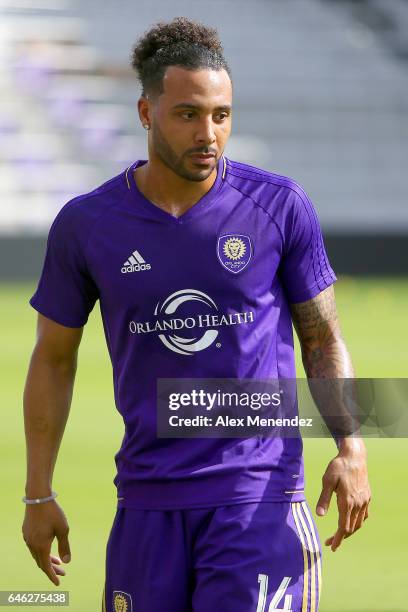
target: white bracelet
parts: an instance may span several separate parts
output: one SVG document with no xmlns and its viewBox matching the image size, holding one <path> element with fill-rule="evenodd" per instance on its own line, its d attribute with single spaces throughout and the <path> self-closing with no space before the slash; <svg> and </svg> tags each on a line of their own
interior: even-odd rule
<svg viewBox="0 0 408 612">
<path fill-rule="evenodd" d="M 42 498 L 31 499 L 27 499 L 27 497 L 23 497 L 22 500 L 24 503 L 29 505 L 34 504 L 39 504 L 47 502 L 52 500 L 56 498 L 57 494 L 54 490 L 50 496 Z"/>
</svg>

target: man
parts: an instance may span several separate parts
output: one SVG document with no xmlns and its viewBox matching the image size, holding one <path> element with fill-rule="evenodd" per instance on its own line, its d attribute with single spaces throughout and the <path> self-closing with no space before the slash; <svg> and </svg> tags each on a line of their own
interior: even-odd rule
<svg viewBox="0 0 408 612">
<path fill-rule="evenodd" d="M 321 578 L 321 546 L 304 492 L 301 438 L 165 439 L 156 435 L 156 383 L 159 378 L 220 378 L 283 379 L 295 377 L 292 319 L 299 337 L 308 378 L 352 378 L 352 366 L 340 332 L 332 284 L 337 280 L 326 256 L 316 213 L 304 190 L 291 179 L 227 159 L 223 154 L 232 127 L 232 80 L 216 31 L 181 17 L 169 23 L 159 23 L 143 36 L 134 49 L 133 64 L 143 87 L 137 110 L 148 135 L 148 160 L 140 160 L 93 192 L 76 198 L 62 208 L 50 229 L 44 266 L 38 288 L 29 303 L 39 312 L 37 341 L 30 364 L 24 397 L 28 463 L 24 538 L 38 565 L 57 586 L 70 556 L 67 521 L 51 490 L 52 474 L 69 409 L 82 330 L 95 303 L 99 299 L 108 349 L 112 361 L 116 405 L 126 424 L 122 446 L 116 456 L 118 506 L 107 547 L 106 578 L 102 607 L 108 611 L 171 612 L 220 610 L 224 612 L 317 611 Z M 336 533 L 325 542 L 334 550 L 364 523 L 370 498 L 363 441 L 351 436 L 340 439 L 338 453 L 325 472 L 317 513 L 326 514 L 333 491 L 338 495 L 339 523 Z M 49 554 L 54 536 L 58 539 L 59 557 Z"/>
</svg>

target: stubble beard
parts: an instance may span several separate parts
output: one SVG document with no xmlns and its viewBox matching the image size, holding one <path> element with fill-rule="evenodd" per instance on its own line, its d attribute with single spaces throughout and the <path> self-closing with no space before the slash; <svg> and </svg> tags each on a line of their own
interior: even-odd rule
<svg viewBox="0 0 408 612">
<path fill-rule="evenodd" d="M 188 153 L 178 157 L 172 148 L 170 144 L 165 138 L 159 127 L 156 124 L 152 129 L 152 139 L 155 152 L 165 165 L 179 176 L 187 180 L 198 182 L 205 181 L 213 171 L 214 167 L 199 169 L 191 171 L 186 167 L 187 165 Z"/>
</svg>

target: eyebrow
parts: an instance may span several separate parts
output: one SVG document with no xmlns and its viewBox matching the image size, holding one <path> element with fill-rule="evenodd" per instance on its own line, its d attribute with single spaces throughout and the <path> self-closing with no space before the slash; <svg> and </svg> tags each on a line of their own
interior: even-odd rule
<svg viewBox="0 0 408 612">
<path fill-rule="evenodd" d="M 200 110 L 202 107 L 188 103 L 180 103 L 172 107 L 174 109 L 182 108 L 186 108 L 194 110 Z M 215 110 L 220 110 L 231 111 L 232 107 L 231 105 L 222 105 L 215 107 L 214 111 Z"/>
</svg>

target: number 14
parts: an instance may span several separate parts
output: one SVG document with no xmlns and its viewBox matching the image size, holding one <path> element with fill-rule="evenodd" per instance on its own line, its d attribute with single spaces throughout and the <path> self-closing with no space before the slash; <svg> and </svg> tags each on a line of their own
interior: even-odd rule
<svg viewBox="0 0 408 612">
<path fill-rule="evenodd" d="M 284 577 L 269 605 L 267 612 L 277 612 L 282 611 L 291 612 L 292 595 L 284 595 L 291 579 L 290 577 Z M 268 576 L 265 574 L 259 574 L 258 576 L 259 590 L 258 603 L 256 612 L 265 612 L 268 584 Z M 277 607 L 281 601 L 284 596 L 283 608 L 279 608 Z"/>
</svg>

